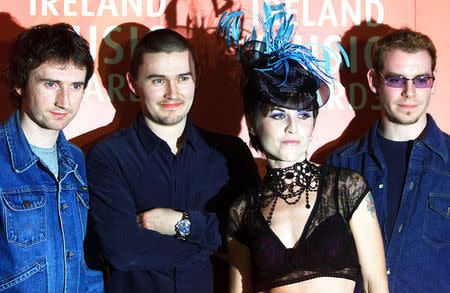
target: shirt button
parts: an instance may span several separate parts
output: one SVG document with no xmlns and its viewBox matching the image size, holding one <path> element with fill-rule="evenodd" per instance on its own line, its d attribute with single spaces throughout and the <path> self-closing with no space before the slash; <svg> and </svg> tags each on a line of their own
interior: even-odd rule
<svg viewBox="0 0 450 293">
<path fill-rule="evenodd" d="M 411 190 L 412 190 L 414 186 L 414 182 L 411 182 L 409 188 Z"/>
<path fill-rule="evenodd" d="M 422 147 L 422 143 L 418 142 L 417 141 L 417 145 L 420 149 Z"/>
<path fill-rule="evenodd" d="M 68 258 L 69 258 L 75 255 L 73 254 L 75 253 L 69 252 L 68 251 L 66 255 L 67 257 Z"/>
<path fill-rule="evenodd" d="M 390 273 L 390 268 L 388 268 L 386 272 L 386 273 L 389 277 Z"/>
<path fill-rule="evenodd" d="M 384 184 L 380 183 L 378 186 L 379 189 L 382 189 L 384 186 Z"/>
<path fill-rule="evenodd" d="M 61 205 L 61 210 L 64 210 L 68 208 L 68 205 L 62 204 Z"/>
</svg>

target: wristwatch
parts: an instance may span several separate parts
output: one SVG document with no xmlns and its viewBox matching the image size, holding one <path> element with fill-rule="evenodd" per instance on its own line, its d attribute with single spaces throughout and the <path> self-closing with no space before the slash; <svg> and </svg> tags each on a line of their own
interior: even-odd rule
<svg viewBox="0 0 450 293">
<path fill-rule="evenodd" d="M 176 223 L 175 226 L 175 237 L 180 240 L 184 241 L 189 237 L 190 233 L 190 227 L 191 225 L 189 217 L 186 211 L 181 213 L 183 214 L 181 220 Z"/>
</svg>

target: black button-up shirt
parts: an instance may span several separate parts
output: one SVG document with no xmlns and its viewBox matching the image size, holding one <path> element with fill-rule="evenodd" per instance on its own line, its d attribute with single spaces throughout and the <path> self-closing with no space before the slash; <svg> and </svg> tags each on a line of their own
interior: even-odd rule
<svg viewBox="0 0 450 293">
<path fill-rule="evenodd" d="M 213 292 L 213 270 L 210 258 L 211 253 L 217 250 L 222 243 L 218 217 L 234 197 L 249 186 L 258 182 L 257 168 L 246 145 L 236 137 L 211 133 L 198 129 L 188 120 L 186 125 L 184 143 L 180 152 L 175 156 L 165 141 L 156 136 L 148 127 L 141 113 L 131 127 L 121 130 L 99 143 L 88 153 L 87 160 L 88 181 L 91 194 L 91 206 L 92 228 L 98 235 L 102 253 L 112 267 L 109 287 L 111 292 Z M 188 212 L 191 223 L 191 231 L 189 239 L 184 242 L 173 237 L 139 227 L 136 221 L 136 213 L 158 207 Z"/>
</svg>

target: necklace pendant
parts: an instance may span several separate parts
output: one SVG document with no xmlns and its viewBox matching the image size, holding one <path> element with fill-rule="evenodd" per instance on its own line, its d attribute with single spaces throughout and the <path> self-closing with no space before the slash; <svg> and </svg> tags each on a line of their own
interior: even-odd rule
<svg viewBox="0 0 450 293">
<path fill-rule="evenodd" d="M 286 174 L 286 178 L 289 179 L 293 179 L 294 177 L 294 173 L 292 172 L 287 172 Z"/>
</svg>

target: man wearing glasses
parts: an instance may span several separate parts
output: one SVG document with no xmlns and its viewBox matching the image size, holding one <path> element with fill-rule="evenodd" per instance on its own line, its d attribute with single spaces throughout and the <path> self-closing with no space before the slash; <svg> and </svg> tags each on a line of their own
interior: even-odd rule
<svg viewBox="0 0 450 293">
<path fill-rule="evenodd" d="M 450 288 L 450 219 L 450 137 L 438 128 L 434 120 L 426 111 L 434 89 L 434 72 L 436 64 L 436 50 L 430 37 L 403 27 L 383 37 L 374 44 L 372 55 L 373 68 L 369 70 L 367 76 L 370 89 L 378 96 L 381 106 L 381 118 L 364 137 L 351 144 L 339 149 L 329 158 L 328 163 L 356 170 L 362 173 L 370 184 L 384 242 L 389 288 L 391 293 L 404 292 L 447 292 Z"/>
</svg>

